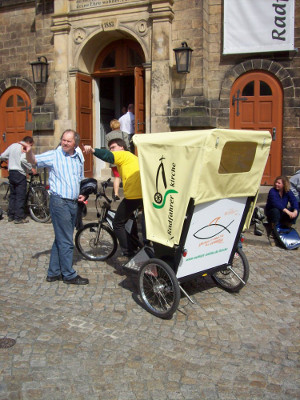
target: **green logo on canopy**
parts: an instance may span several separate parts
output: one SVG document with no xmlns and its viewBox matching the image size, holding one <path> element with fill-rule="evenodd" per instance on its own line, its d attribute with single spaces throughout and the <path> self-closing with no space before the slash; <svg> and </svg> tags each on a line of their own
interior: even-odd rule
<svg viewBox="0 0 300 400">
<path fill-rule="evenodd" d="M 154 195 L 154 201 L 152 204 L 154 208 L 159 209 L 163 208 L 165 205 L 167 196 L 170 194 L 174 193 L 178 193 L 176 190 L 172 189 L 166 190 L 166 191 L 163 196 L 158 190 L 158 180 L 160 176 L 160 172 L 161 174 L 161 178 L 165 189 L 167 189 L 167 185 L 164 166 L 163 164 L 164 156 L 163 156 L 159 159 L 160 163 L 157 170 L 156 179 L 156 192 Z M 174 186 L 176 180 L 172 179 L 171 180 L 171 186 Z M 175 164 L 173 164 L 174 170 L 174 175 L 175 173 Z M 173 167 L 171 172 L 173 173 Z M 172 177 L 173 179 L 173 174 Z"/>
<path fill-rule="evenodd" d="M 164 207 L 166 200 L 167 196 L 172 193 L 179 193 L 175 190 L 171 189 L 166 191 L 162 200 L 163 200 L 161 204 L 160 205 L 153 203 L 152 202 L 154 208 L 160 209 Z"/>
</svg>

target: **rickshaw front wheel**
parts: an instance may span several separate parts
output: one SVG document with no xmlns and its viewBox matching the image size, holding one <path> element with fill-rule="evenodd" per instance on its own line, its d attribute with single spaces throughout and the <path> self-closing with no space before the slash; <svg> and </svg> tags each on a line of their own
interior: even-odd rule
<svg viewBox="0 0 300 400">
<path fill-rule="evenodd" d="M 148 311 L 156 316 L 164 319 L 171 318 L 174 313 L 177 309 L 180 299 L 180 288 L 175 274 L 171 267 L 166 263 L 159 259 L 151 258 L 140 269 L 138 278 L 139 288 L 142 301 Z"/>
<path fill-rule="evenodd" d="M 234 256 L 232 264 L 227 267 L 226 269 L 219 271 L 212 275 L 212 277 L 217 284 L 229 292 L 237 292 L 244 287 L 249 277 L 249 264 L 245 254 L 239 247 Z"/>
<path fill-rule="evenodd" d="M 117 240 L 113 231 L 108 227 L 104 225 L 97 222 L 93 222 L 85 225 L 77 231 L 75 238 L 75 244 L 77 249 L 82 256 L 89 260 L 94 261 L 102 261 L 106 260 L 114 255 L 117 249 Z"/>
</svg>

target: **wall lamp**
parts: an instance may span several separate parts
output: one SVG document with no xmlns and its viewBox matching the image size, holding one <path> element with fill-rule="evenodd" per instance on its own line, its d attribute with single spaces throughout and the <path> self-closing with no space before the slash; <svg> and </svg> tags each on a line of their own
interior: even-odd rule
<svg viewBox="0 0 300 400">
<path fill-rule="evenodd" d="M 192 50 L 187 44 L 186 42 L 182 42 L 180 47 L 174 49 L 176 62 L 177 73 L 189 73 L 190 71 Z"/>
<path fill-rule="evenodd" d="M 48 62 L 46 57 L 44 56 L 40 56 L 42 57 L 38 57 L 38 61 L 32 62 L 30 63 L 32 68 L 33 79 L 34 83 L 47 83 L 48 77 Z"/>
</svg>

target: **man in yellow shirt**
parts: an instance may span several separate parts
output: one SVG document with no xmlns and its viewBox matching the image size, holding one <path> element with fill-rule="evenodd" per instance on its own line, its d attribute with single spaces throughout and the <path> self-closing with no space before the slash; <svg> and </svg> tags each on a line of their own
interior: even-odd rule
<svg viewBox="0 0 300 400">
<path fill-rule="evenodd" d="M 143 205 L 142 198 L 142 191 L 141 186 L 139 165 L 137 156 L 136 156 L 129 151 L 127 151 L 126 143 L 120 138 L 109 140 L 108 145 L 109 150 L 105 149 L 95 149 L 90 146 L 84 146 L 84 151 L 87 153 L 93 153 L 95 157 L 99 158 L 102 160 L 116 165 L 123 183 L 124 197 L 117 210 L 113 223 L 113 227 L 123 253 L 123 255 L 130 257 L 134 254 L 135 250 L 129 235 L 124 226 L 134 211 Z M 137 227 L 135 222 L 130 235 L 137 236 Z"/>
</svg>

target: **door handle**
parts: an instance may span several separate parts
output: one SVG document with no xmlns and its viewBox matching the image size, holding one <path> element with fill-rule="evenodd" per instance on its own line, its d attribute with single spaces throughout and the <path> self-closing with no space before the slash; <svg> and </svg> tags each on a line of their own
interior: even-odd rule
<svg viewBox="0 0 300 400">
<path fill-rule="evenodd" d="M 275 141 L 276 139 L 276 127 L 273 127 L 272 130 L 272 140 Z"/>
<path fill-rule="evenodd" d="M 6 142 L 6 132 L 3 132 L 2 136 L 3 140 L 3 142 Z"/>
</svg>

